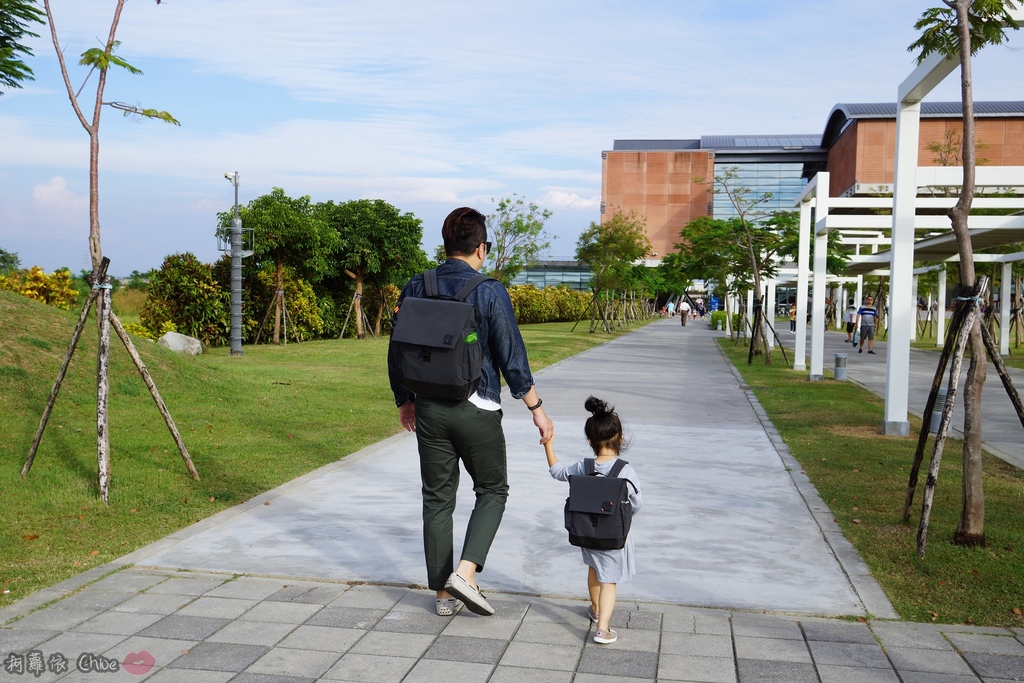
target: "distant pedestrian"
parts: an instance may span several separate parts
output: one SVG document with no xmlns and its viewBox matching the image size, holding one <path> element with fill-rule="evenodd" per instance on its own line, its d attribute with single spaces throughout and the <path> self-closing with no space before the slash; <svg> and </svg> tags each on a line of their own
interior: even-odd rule
<svg viewBox="0 0 1024 683">
<path fill-rule="evenodd" d="M 871 296 L 867 296 L 864 305 L 857 310 L 857 322 L 860 336 L 858 353 L 863 353 L 865 341 L 868 341 L 868 354 L 874 354 L 873 347 L 874 333 L 878 314 L 876 309 L 873 304 L 875 299 Z"/>
<path fill-rule="evenodd" d="M 691 314 L 691 308 L 689 304 L 685 298 L 679 303 L 679 311 L 681 319 L 681 325 L 686 327 L 687 321 Z"/>
<path fill-rule="evenodd" d="M 635 573 L 635 554 L 632 536 L 628 534 L 624 548 L 614 550 L 596 550 L 581 548 L 583 560 L 588 567 L 588 588 L 591 604 L 587 614 L 596 626 L 594 641 L 600 644 L 615 643 L 618 634 L 609 627 L 616 600 L 617 584 L 629 580 Z M 585 435 L 595 455 L 595 468 L 599 476 L 607 476 L 621 451 L 625 449 L 624 436 L 619 416 L 603 401 L 592 396 L 585 401 L 585 409 L 593 414 L 585 422 Z M 582 476 L 585 471 L 585 458 L 570 465 L 559 463 L 552 446 L 546 449 L 550 475 L 559 481 L 568 481 L 570 476 Z M 618 475 L 634 484 L 629 488 L 629 500 L 634 514 L 640 510 L 643 504 L 637 473 L 630 464 L 626 464 Z"/>
<path fill-rule="evenodd" d="M 789 312 L 790 332 L 795 334 L 796 330 L 796 324 L 797 308 L 795 303 L 791 303 L 789 307 Z"/>
<path fill-rule="evenodd" d="M 670 300 L 667 304 L 667 310 L 670 317 L 675 317 L 676 307 L 674 301 Z"/>
<path fill-rule="evenodd" d="M 850 297 L 844 317 L 844 322 L 846 323 L 847 341 L 848 343 L 855 344 L 854 337 L 854 333 L 856 329 L 857 308 L 854 299 Z"/>
</svg>

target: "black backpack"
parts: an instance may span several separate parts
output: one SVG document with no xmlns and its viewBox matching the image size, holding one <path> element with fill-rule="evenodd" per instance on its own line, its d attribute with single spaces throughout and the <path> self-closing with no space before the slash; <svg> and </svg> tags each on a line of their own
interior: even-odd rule
<svg viewBox="0 0 1024 683">
<path fill-rule="evenodd" d="M 569 534 L 569 542 L 575 546 L 597 550 L 620 549 L 624 547 L 630 529 L 633 513 L 632 506 L 628 499 L 628 486 L 636 487 L 630 480 L 618 478 L 618 474 L 628 462 L 618 458 L 606 477 L 596 471 L 594 458 L 586 458 L 584 462 L 585 474 L 569 476 L 569 494 L 565 506 L 565 527 Z"/>
<path fill-rule="evenodd" d="M 480 312 L 464 299 L 483 281 L 494 279 L 483 274 L 469 279 L 453 298 L 441 297 L 438 292 L 436 269 L 423 272 L 425 297 L 405 297 L 394 320 L 390 343 L 397 346 L 401 384 L 415 395 L 433 398 L 464 400 L 476 391 L 480 379 L 483 350 L 479 340 Z"/>
</svg>

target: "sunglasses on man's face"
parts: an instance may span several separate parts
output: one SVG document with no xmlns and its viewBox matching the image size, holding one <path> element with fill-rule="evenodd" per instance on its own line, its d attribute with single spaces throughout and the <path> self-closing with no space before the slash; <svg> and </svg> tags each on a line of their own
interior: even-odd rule
<svg viewBox="0 0 1024 683">
<path fill-rule="evenodd" d="M 485 254 L 489 254 L 491 250 L 492 246 L 492 242 L 488 241 L 485 241 L 481 243 L 485 246 Z"/>
</svg>

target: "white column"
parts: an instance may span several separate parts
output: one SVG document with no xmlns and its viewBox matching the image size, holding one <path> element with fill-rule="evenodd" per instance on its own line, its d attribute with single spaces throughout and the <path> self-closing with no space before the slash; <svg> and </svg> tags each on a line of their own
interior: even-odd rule
<svg viewBox="0 0 1024 683">
<path fill-rule="evenodd" d="M 855 300 L 855 305 L 859 308 L 863 303 L 863 275 L 857 275 L 857 282 Z"/>
<path fill-rule="evenodd" d="M 820 171 L 817 175 L 817 184 L 815 221 L 813 226 L 814 246 L 811 339 L 811 358 L 810 381 L 822 381 L 824 377 L 824 339 L 827 266 L 827 247 L 828 231 L 827 227 L 830 173 Z"/>
<path fill-rule="evenodd" d="M 1000 282 L 1000 300 L 999 319 L 1000 323 L 999 338 L 999 352 L 1001 356 L 1009 356 L 1010 328 L 1010 312 L 1012 301 L 1012 285 L 1011 281 L 1012 275 L 1012 262 L 1007 262 L 1002 264 L 1002 270 Z"/>
<path fill-rule="evenodd" d="M 917 302 L 918 304 L 918 297 L 919 275 L 915 273 L 912 278 L 912 309 L 913 319 L 910 326 L 910 340 L 915 342 L 917 333 L 918 319 L 919 312 Z"/>
<path fill-rule="evenodd" d="M 917 170 L 920 118 L 920 100 L 909 102 L 901 100 L 897 110 L 893 208 L 893 225 L 891 241 L 890 300 L 887 352 L 885 409 L 882 431 L 886 435 L 909 436 L 910 428 L 908 417 L 910 357 L 910 328 L 907 321 L 913 317 L 911 306 L 916 310 L 912 297 L 912 278 L 914 251 L 914 228 L 917 186 Z"/>
<path fill-rule="evenodd" d="M 947 273 L 943 268 L 938 275 L 938 303 L 936 319 L 936 347 L 944 346 L 946 311 L 947 285 Z"/>
<path fill-rule="evenodd" d="M 775 347 L 775 336 L 772 330 L 776 328 L 776 278 L 769 278 L 767 282 L 767 293 L 763 302 L 766 318 L 771 324 L 771 328 L 766 330 L 767 334 L 769 350 Z"/>
<path fill-rule="evenodd" d="M 796 325 L 794 345 L 794 370 L 806 370 L 806 329 L 807 299 L 810 265 L 810 245 L 812 202 L 808 200 L 801 203 L 800 208 L 800 221 L 797 264 L 798 270 L 796 293 Z M 811 181 L 817 183 L 817 176 Z"/>
</svg>

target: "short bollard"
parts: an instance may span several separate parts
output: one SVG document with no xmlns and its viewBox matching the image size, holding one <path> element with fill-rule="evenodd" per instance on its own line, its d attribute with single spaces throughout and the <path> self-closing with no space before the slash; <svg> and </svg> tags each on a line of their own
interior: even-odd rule
<svg viewBox="0 0 1024 683">
<path fill-rule="evenodd" d="M 835 353 L 834 378 L 837 380 L 847 380 L 847 354 L 843 353 Z"/>
<path fill-rule="evenodd" d="M 947 401 L 947 387 L 940 387 L 937 392 L 935 405 L 931 414 L 929 433 L 936 434 L 938 433 L 941 420 L 941 416 Z"/>
</svg>

